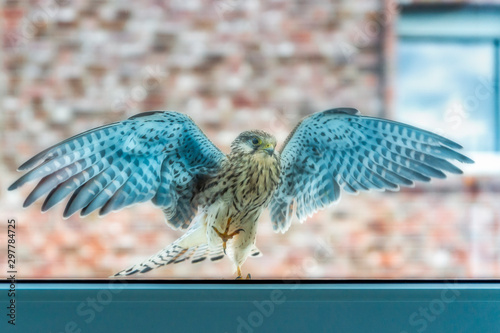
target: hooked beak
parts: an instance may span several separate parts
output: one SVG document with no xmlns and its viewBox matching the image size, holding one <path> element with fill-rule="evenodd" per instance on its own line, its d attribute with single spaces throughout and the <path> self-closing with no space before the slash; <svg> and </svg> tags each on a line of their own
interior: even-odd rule
<svg viewBox="0 0 500 333">
<path fill-rule="evenodd" d="M 266 145 L 262 148 L 262 149 L 270 155 L 268 156 L 272 156 L 274 153 L 274 146 L 272 144 L 268 144 Z"/>
</svg>

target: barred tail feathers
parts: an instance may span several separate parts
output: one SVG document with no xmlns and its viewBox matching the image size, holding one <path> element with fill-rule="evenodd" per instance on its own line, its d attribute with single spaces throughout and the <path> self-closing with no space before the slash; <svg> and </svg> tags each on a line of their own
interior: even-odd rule
<svg viewBox="0 0 500 333">
<path fill-rule="evenodd" d="M 208 258 L 212 261 L 217 261 L 222 259 L 225 255 L 221 241 L 217 246 L 210 248 L 207 242 L 205 219 L 206 215 L 202 213 L 195 217 L 192 227 L 183 235 L 175 241 L 148 259 L 127 269 L 121 271 L 113 276 L 120 277 L 128 276 L 139 273 L 146 273 L 162 266 L 188 261 L 194 264 L 204 261 Z M 254 245 L 250 255 L 253 257 L 258 257 L 262 255 L 260 251 Z"/>
<path fill-rule="evenodd" d="M 206 238 L 206 227 L 204 223 L 195 223 L 184 235 L 148 259 L 125 270 L 119 272 L 114 276 L 129 276 L 138 273 L 146 273 L 156 268 L 167 265 L 191 260 L 192 263 L 197 263 L 203 261 L 208 257 L 212 261 L 216 261 L 222 259 L 225 255 L 221 244 L 215 248 L 209 249 Z M 199 218 L 197 222 L 203 222 L 203 213 Z"/>
</svg>

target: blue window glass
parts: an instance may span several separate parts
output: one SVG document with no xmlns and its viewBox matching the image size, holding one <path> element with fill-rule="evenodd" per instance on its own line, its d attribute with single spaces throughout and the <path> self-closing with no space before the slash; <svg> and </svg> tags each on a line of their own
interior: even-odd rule
<svg viewBox="0 0 500 333">
<path fill-rule="evenodd" d="M 497 149 L 496 111 L 496 95 L 495 82 L 498 62 L 495 40 L 477 41 L 473 42 L 459 38 L 443 39 L 423 38 L 399 38 L 397 54 L 396 117 L 401 121 L 415 124 L 448 137 L 460 143 L 469 151 L 493 151 Z"/>
</svg>

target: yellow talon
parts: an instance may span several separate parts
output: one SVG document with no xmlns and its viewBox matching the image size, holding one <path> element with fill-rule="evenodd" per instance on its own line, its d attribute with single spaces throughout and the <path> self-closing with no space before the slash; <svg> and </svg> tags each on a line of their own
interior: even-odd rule
<svg viewBox="0 0 500 333">
<path fill-rule="evenodd" d="M 238 265 L 237 270 L 238 277 L 237 275 L 236 280 L 238 280 L 243 279 L 241 275 L 241 269 Z M 252 278 L 251 277 L 250 273 L 248 273 L 246 278 L 244 279 L 248 280 Z"/>
<path fill-rule="evenodd" d="M 225 255 L 226 253 L 227 241 L 231 239 L 236 235 L 237 235 L 242 231 L 244 231 L 244 229 L 239 229 L 231 233 L 228 233 L 230 226 L 230 225 L 232 218 L 230 217 L 229 216 L 226 227 L 223 233 L 218 230 L 215 226 L 212 226 L 212 227 L 219 237 L 222 239 L 223 243 L 223 250 Z"/>
</svg>

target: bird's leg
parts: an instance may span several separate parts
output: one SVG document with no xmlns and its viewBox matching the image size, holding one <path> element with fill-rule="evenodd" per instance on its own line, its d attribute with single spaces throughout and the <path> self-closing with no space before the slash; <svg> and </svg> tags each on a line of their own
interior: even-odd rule
<svg viewBox="0 0 500 333">
<path fill-rule="evenodd" d="M 231 233 L 229 233 L 230 224 L 231 224 L 232 217 L 229 217 L 227 223 L 226 227 L 223 233 L 218 230 L 215 226 L 212 226 L 212 227 L 219 237 L 222 239 L 223 243 L 223 248 L 225 255 L 226 253 L 226 249 L 227 241 L 231 239 L 236 235 L 237 235 L 242 231 L 244 231 L 244 229 L 238 229 Z"/>
<path fill-rule="evenodd" d="M 237 266 L 237 271 L 238 277 L 237 275 L 236 280 L 238 280 L 243 279 L 241 275 L 241 270 L 240 266 Z M 246 278 L 244 279 L 248 280 L 252 278 L 251 277 L 250 273 L 248 273 Z"/>
</svg>

